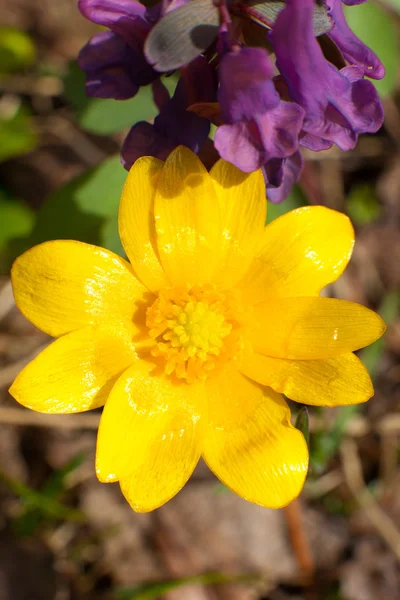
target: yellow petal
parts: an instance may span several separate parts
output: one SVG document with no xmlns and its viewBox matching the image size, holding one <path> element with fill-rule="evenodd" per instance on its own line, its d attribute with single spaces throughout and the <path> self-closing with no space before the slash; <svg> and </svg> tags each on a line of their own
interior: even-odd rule
<svg viewBox="0 0 400 600">
<path fill-rule="evenodd" d="M 374 393 L 373 386 L 369 374 L 360 360 L 352 352 L 324 360 L 288 360 L 270 357 L 255 353 L 247 356 L 242 362 L 240 368 L 243 373 L 260 384 L 270 386 L 277 392 L 283 393 L 290 399 L 306 404 L 320 406 L 334 406 L 355 404 L 367 401 Z"/>
<path fill-rule="evenodd" d="M 221 238 L 221 227 L 219 209 L 213 184 L 210 176 L 196 155 L 182 145 L 172 152 L 167 159 L 160 177 L 155 200 L 155 217 L 159 255 L 163 268 L 173 285 L 199 284 L 210 282 L 219 264 L 219 257 Z"/>
<path fill-rule="evenodd" d="M 245 499 L 265 507 L 278 508 L 286 505 L 300 493 L 306 476 L 308 464 L 308 450 L 303 435 L 291 425 L 289 409 L 282 397 L 269 388 L 262 389 L 248 380 L 247 395 L 243 394 L 246 384 L 242 383 L 238 399 L 234 404 L 233 410 L 235 418 L 231 417 L 231 402 L 235 397 L 235 388 L 238 378 L 233 383 L 230 391 L 228 378 L 222 374 L 223 379 L 222 392 L 215 395 L 209 395 L 210 424 L 205 438 L 203 455 L 209 467 L 224 484 Z M 221 419 L 224 410 L 227 417 L 225 425 Z M 217 406 L 217 414 L 213 413 Z M 240 409 L 241 405 L 243 409 L 242 415 Z"/>
<path fill-rule="evenodd" d="M 137 358 L 132 342 L 132 331 L 115 328 L 102 329 L 90 326 L 66 335 L 55 341 L 21 371 L 10 388 L 10 394 L 20 403 L 30 409 L 46 413 L 71 413 L 89 410 L 103 405 L 113 385 L 123 371 L 133 363 Z"/>
<path fill-rule="evenodd" d="M 243 290 L 245 299 L 259 302 L 269 297 L 278 296 L 309 296 L 318 295 L 323 287 L 337 279 L 343 272 L 351 256 L 354 243 L 354 231 L 348 217 L 339 212 L 320 206 L 299 208 L 275 220 L 265 228 L 264 237 L 256 256 L 240 286 Z"/>
<path fill-rule="evenodd" d="M 250 340 L 255 350 L 265 355 L 289 359 L 324 359 L 359 349 L 370 344 L 382 336 L 385 330 L 385 324 L 377 314 L 362 305 L 342 300 L 326 298 L 301 298 L 281 298 L 267 301 L 254 307 L 253 320 L 250 333 Z"/>
<path fill-rule="evenodd" d="M 210 172 L 217 194 L 222 223 L 221 252 L 221 266 L 215 278 L 221 286 L 228 288 L 240 281 L 248 269 L 262 238 L 265 226 L 267 205 L 264 178 L 260 169 L 252 174 L 244 173 L 231 164 L 220 159 L 214 166 Z"/>
<path fill-rule="evenodd" d="M 44 332 L 56 337 L 90 324 L 120 319 L 127 319 L 131 321 L 137 308 L 136 300 L 141 299 L 146 289 L 134 276 L 129 264 L 114 253 L 92 245 L 68 240 L 46 242 L 34 247 L 23 254 L 14 262 L 11 273 L 14 296 L 18 307 L 25 317 Z"/>
<path fill-rule="evenodd" d="M 119 234 L 126 253 L 136 274 L 145 285 L 154 292 L 168 285 L 168 281 L 159 261 L 156 237 L 154 215 L 154 202 L 157 184 L 164 163 L 152 157 L 142 157 L 137 160 L 129 172 L 122 194 L 119 211 Z"/>
<path fill-rule="evenodd" d="M 133 509 L 140 512 L 149 511 L 165 503 L 181 489 L 191 474 L 200 456 L 202 439 L 201 429 L 204 412 L 205 397 L 202 385 L 191 385 L 175 383 L 160 374 L 150 371 L 152 367 L 143 361 L 138 361 L 132 368 L 125 372 L 114 387 L 103 412 L 100 424 L 97 447 L 96 470 L 99 479 L 104 482 L 120 480 L 123 492 Z"/>
<path fill-rule="evenodd" d="M 206 394 L 209 401 L 209 419 L 211 420 L 213 427 L 233 429 L 241 424 L 247 417 L 253 413 L 257 403 L 262 401 L 262 391 L 261 387 L 243 375 L 238 369 L 236 364 L 231 362 L 226 364 L 222 370 L 215 375 L 211 374 L 205 383 Z"/>
</svg>

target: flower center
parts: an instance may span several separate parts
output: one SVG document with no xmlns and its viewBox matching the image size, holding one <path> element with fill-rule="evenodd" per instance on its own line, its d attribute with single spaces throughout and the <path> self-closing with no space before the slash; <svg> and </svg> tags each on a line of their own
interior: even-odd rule
<svg viewBox="0 0 400 600">
<path fill-rule="evenodd" d="M 174 372 L 177 377 L 190 383 L 198 379 L 205 379 L 208 373 L 218 365 L 233 357 L 237 349 L 238 338 L 237 333 L 238 323 L 234 316 L 235 310 L 235 298 L 230 294 L 217 291 L 214 286 L 196 286 L 192 288 L 165 289 L 161 290 L 157 299 L 147 311 L 146 323 L 150 336 L 157 342 L 152 351 L 153 356 L 165 358 L 165 372 L 170 375 Z"/>
</svg>

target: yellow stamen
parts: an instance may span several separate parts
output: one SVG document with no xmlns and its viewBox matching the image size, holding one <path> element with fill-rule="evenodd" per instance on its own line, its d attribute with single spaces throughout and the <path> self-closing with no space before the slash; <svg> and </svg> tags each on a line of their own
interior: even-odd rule
<svg viewBox="0 0 400 600">
<path fill-rule="evenodd" d="M 192 288 L 164 289 L 160 291 L 157 299 L 147 311 L 146 323 L 150 336 L 157 342 L 152 351 L 153 356 L 162 356 L 165 360 L 165 373 L 170 374 L 174 373 L 178 378 L 185 379 L 190 383 L 197 379 L 205 379 L 209 371 L 229 358 L 233 357 L 237 349 L 238 338 L 237 334 L 238 324 L 234 298 L 231 294 L 220 292 L 211 286 L 196 286 Z"/>
</svg>

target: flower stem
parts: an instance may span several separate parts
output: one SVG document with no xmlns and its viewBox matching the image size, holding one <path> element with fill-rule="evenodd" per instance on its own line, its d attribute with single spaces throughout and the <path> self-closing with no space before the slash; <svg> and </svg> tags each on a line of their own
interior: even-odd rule
<svg viewBox="0 0 400 600">
<path fill-rule="evenodd" d="M 302 516 L 302 509 L 300 500 L 297 498 L 284 508 L 284 514 L 286 519 L 289 535 L 293 550 L 295 554 L 298 565 L 304 577 L 311 580 L 314 572 L 314 561 L 310 549 L 309 542 L 304 527 L 304 522 Z"/>
</svg>

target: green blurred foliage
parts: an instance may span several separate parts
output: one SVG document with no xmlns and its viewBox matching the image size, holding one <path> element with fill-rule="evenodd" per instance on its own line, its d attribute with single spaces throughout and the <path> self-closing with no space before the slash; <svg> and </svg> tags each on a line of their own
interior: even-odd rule
<svg viewBox="0 0 400 600">
<path fill-rule="evenodd" d="M 357 225 L 366 225 L 378 219 L 381 214 L 382 210 L 373 188 L 368 182 L 353 186 L 347 198 L 346 207 L 347 212 L 353 222 Z"/>
<path fill-rule="evenodd" d="M 40 491 L 34 489 L 12 478 L 0 469 L 0 481 L 5 485 L 20 499 L 20 511 L 13 521 L 13 528 L 19 536 L 24 537 L 34 535 L 38 528 L 44 525 L 53 525 L 54 521 L 61 520 L 69 522 L 86 522 L 86 515 L 81 511 L 61 504 L 67 488 L 67 479 L 82 463 L 86 459 L 85 455 L 79 454 L 74 457 L 62 468 L 51 475 Z"/>
<path fill-rule="evenodd" d="M 72 62 L 64 81 L 65 94 L 75 111 L 77 120 L 83 129 L 99 135 L 108 135 L 128 128 L 138 121 L 149 121 L 157 115 L 158 110 L 153 100 L 152 89 L 150 85 L 141 88 L 134 98 L 122 101 L 110 99 L 89 98 L 85 92 L 85 75 L 79 68 L 76 62 Z M 174 91 L 177 81 L 176 76 L 161 78 L 171 95 Z"/>
<path fill-rule="evenodd" d="M 118 155 L 108 158 L 97 167 L 88 170 L 51 194 L 45 203 L 37 213 L 35 222 L 28 236 L 18 238 L 18 232 L 13 239 L 9 235 L 6 255 L 7 260 L 3 259 L 5 269 L 9 268 L 13 259 L 27 249 L 36 244 L 53 239 L 74 239 L 103 246 L 122 254 L 123 250 L 119 241 L 117 216 L 120 197 L 127 173 L 122 166 Z"/>
<path fill-rule="evenodd" d="M 36 56 L 35 46 L 31 38 L 24 32 L 15 28 L 9 27 L 0 27 L 0 75 L 21 71 L 30 66 L 34 63 Z"/>
<path fill-rule="evenodd" d="M 308 446 L 310 442 L 309 427 L 309 415 L 308 410 L 306 406 L 301 406 L 297 413 L 295 423 L 295 427 L 302 432 Z"/>
<path fill-rule="evenodd" d="M 21 103 L 16 106 L 11 106 L 0 112 L 0 162 L 28 152 L 34 149 L 37 145 L 37 136 L 33 128 L 29 109 Z"/>
<path fill-rule="evenodd" d="M 329 462 L 336 453 L 344 436 L 347 425 L 351 418 L 360 411 L 361 404 L 342 407 L 338 409 L 337 416 L 332 428 L 329 431 L 324 428 L 320 431 L 315 432 L 311 438 L 310 457 L 310 463 L 311 467 L 310 472 L 312 476 L 320 476 L 326 469 Z M 322 409 L 316 409 L 316 413 L 320 413 Z"/>
<path fill-rule="evenodd" d="M 37 137 L 32 124 L 31 114 L 28 106 L 22 103 L 18 97 L 7 94 L 1 98 L 0 115 L 0 162 L 33 150 L 37 145 Z M 2 78 L 23 71 L 34 63 L 36 56 L 34 43 L 27 34 L 17 29 L 9 27 L 0 27 L 0 83 Z M 13 226 L 9 217 L 6 223 L 6 227 Z M 19 216 L 16 212 L 16 220 L 19 220 Z"/>
<path fill-rule="evenodd" d="M 18 199 L 9 196 L 5 190 L 0 189 L 0 213 L 1 217 L 0 236 L 0 273 L 7 273 L 11 264 L 12 256 L 10 256 L 10 246 L 13 242 L 13 238 L 27 238 L 31 232 L 35 221 L 35 213 L 25 203 Z"/>
<path fill-rule="evenodd" d="M 400 13 L 400 0 L 381 0 L 382 3 L 388 7 L 388 8 L 393 9 L 397 12 Z"/>
<path fill-rule="evenodd" d="M 0 189 L 0 210 L 1 218 L 0 239 L 0 251 L 5 248 L 7 244 L 12 238 L 28 236 L 32 229 L 35 218 L 34 212 L 25 204 L 20 200 L 9 197 L 5 191 Z"/>
<path fill-rule="evenodd" d="M 299 208 L 308 204 L 307 198 L 302 190 L 299 185 L 294 185 L 292 188 L 290 193 L 283 203 L 277 204 L 270 202 L 267 203 L 267 218 L 266 222 L 267 224 L 279 217 L 295 209 Z"/>
<path fill-rule="evenodd" d="M 391 15 L 375 2 L 370 0 L 364 4 L 355 6 L 344 7 L 347 22 L 356 35 L 380 57 L 386 69 L 386 75 L 381 81 L 373 81 L 376 87 L 381 96 L 386 96 L 392 93 L 395 87 L 396 76 L 399 60 L 398 37 L 398 28 L 395 21 Z"/>
</svg>

